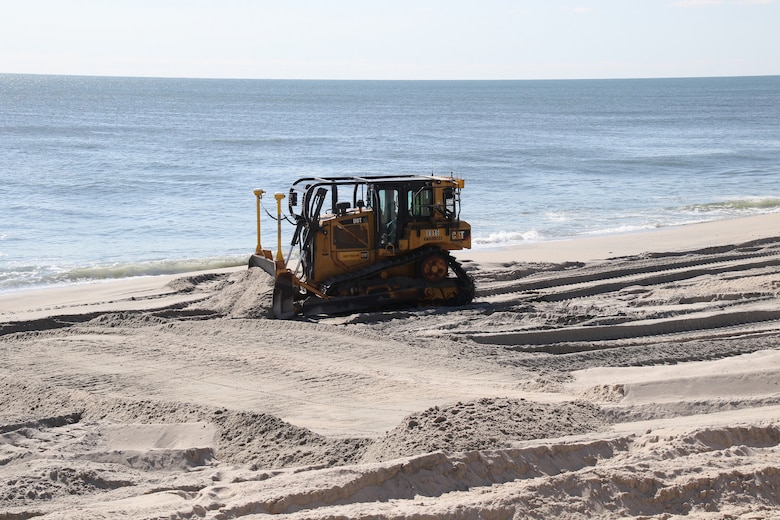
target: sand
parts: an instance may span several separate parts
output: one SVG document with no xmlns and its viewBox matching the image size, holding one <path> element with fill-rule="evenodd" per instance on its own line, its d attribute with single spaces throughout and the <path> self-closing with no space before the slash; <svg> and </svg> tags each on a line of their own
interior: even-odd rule
<svg viewBox="0 0 780 520">
<path fill-rule="evenodd" d="M 272 285 L 264 272 L 239 268 L 172 276 L 140 278 L 0 295 L 0 519 L 54 518 L 315 518 L 765 518 L 780 517 L 780 214 L 636 233 L 456 254 L 476 282 L 477 297 L 471 305 L 450 309 L 410 309 L 286 321 L 268 319 Z"/>
</svg>

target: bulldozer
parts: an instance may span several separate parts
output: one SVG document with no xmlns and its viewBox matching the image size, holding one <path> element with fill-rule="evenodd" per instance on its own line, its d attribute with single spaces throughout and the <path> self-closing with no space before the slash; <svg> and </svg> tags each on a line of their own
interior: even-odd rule
<svg viewBox="0 0 780 520">
<path fill-rule="evenodd" d="M 291 185 L 287 196 L 289 215 L 283 215 L 282 208 L 285 193 L 275 193 L 276 215 L 267 214 L 277 222 L 277 254 L 261 246 L 261 209 L 264 189 L 255 190 L 257 213 L 257 246 L 249 261 L 249 268 L 261 268 L 274 278 L 272 311 L 275 318 L 286 319 L 296 316 L 337 315 L 403 306 L 459 306 L 471 302 L 475 292 L 473 280 L 449 252 L 471 247 L 471 226 L 460 218 L 461 193 L 465 180 L 449 176 L 399 175 L 395 176 L 311 177 L 300 178 Z M 285 220 L 295 226 L 287 259 L 282 252 L 282 224 Z"/>
</svg>

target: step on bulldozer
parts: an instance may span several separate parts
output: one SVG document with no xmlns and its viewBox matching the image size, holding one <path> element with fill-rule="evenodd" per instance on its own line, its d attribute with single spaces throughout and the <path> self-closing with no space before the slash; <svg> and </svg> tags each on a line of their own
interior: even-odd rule
<svg viewBox="0 0 780 520">
<path fill-rule="evenodd" d="M 256 190 L 258 248 L 249 260 L 249 268 L 259 267 L 274 277 L 273 313 L 276 318 L 287 319 L 299 314 L 307 316 L 344 314 L 403 306 L 465 305 L 474 298 L 474 283 L 449 251 L 471 247 L 471 229 L 468 223 L 460 219 L 460 195 L 465 181 L 454 177 L 403 175 L 399 176 L 315 177 L 302 178 L 293 183 L 288 194 L 289 217 L 282 214 L 283 193 L 275 193 L 276 207 L 277 231 L 277 255 L 261 247 L 260 228 L 263 190 Z M 296 225 L 286 261 L 282 253 L 282 219 Z M 294 268 L 288 268 L 297 246 L 298 253 Z"/>
</svg>

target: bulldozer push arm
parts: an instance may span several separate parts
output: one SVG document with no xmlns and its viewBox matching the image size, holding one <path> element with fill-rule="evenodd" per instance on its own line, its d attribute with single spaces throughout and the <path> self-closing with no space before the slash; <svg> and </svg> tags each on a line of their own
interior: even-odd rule
<svg viewBox="0 0 780 520">
<path fill-rule="evenodd" d="M 306 177 L 293 182 L 287 197 L 289 213 L 295 224 L 290 253 L 286 261 L 282 254 L 282 227 L 284 194 L 276 192 L 277 253 L 264 249 L 261 244 L 261 210 L 263 190 L 255 190 L 257 210 L 257 247 L 249 262 L 249 268 L 259 267 L 274 277 L 273 312 L 275 317 L 285 319 L 296 315 L 339 314 L 405 305 L 464 305 L 472 300 L 474 293 L 473 281 L 448 251 L 471 247 L 471 229 L 468 223 L 460 219 L 460 197 L 465 181 L 452 177 L 403 175 L 398 176 L 330 177 Z M 289 268 L 296 247 L 295 269 Z M 329 201 L 329 211 L 322 210 Z"/>
</svg>

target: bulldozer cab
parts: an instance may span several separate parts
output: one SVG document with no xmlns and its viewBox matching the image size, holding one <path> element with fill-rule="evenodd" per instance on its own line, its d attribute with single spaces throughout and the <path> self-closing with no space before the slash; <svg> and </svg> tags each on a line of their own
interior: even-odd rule
<svg viewBox="0 0 780 520">
<path fill-rule="evenodd" d="M 433 186 L 429 180 L 425 182 L 415 181 L 398 184 L 392 183 L 379 183 L 374 186 L 374 194 L 377 229 L 376 235 L 379 239 L 376 246 L 380 248 L 398 247 L 400 239 L 404 238 L 406 232 L 411 228 L 422 230 L 426 224 L 435 224 L 437 220 L 443 222 L 454 223 L 458 216 L 459 200 L 456 196 L 456 189 L 449 187 L 441 188 L 440 201 L 436 199 Z M 446 249 L 459 249 L 459 247 L 452 247 Z"/>
<path fill-rule="evenodd" d="M 329 178 L 303 178 L 292 185 L 289 196 L 289 208 L 296 221 L 296 229 L 291 246 L 299 246 L 303 277 L 308 280 L 319 281 L 338 274 L 362 268 L 386 257 L 400 255 L 425 246 L 435 246 L 445 250 L 452 250 L 470 247 L 470 226 L 459 219 L 461 179 L 410 175 L 387 177 L 382 176 Z"/>
</svg>

